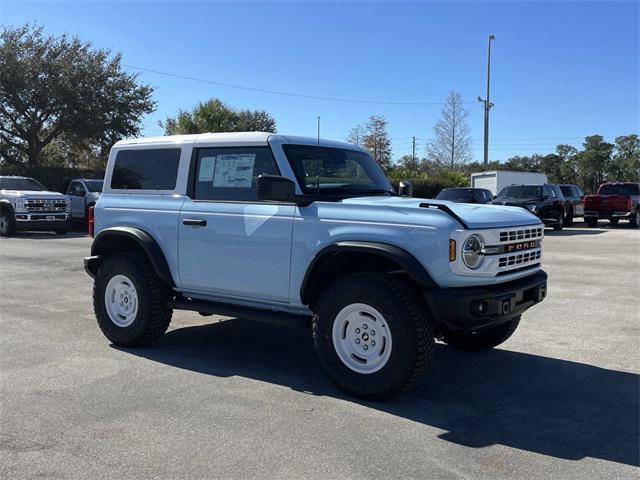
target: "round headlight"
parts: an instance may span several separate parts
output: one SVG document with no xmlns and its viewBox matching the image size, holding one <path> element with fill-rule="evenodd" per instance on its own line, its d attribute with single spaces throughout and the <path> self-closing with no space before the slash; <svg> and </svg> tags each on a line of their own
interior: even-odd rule
<svg viewBox="0 0 640 480">
<path fill-rule="evenodd" d="M 482 250 L 484 245 L 480 236 L 473 234 L 466 239 L 462 247 L 462 256 L 464 264 L 469 268 L 474 269 L 478 267 L 482 261 L 483 255 Z"/>
</svg>

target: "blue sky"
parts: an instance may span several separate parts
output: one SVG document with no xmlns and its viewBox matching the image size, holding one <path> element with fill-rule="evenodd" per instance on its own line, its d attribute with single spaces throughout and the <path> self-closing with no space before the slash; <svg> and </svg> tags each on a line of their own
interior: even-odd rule
<svg viewBox="0 0 640 480">
<path fill-rule="evenodd" d="M 474 99 L 485 94 L 486 34 L 494 33 L 492 65 L 491 159 L 552 151 L 558 142 L 579 145 L 584 136 L 598 133 L 613 141 L 614 136 L 639 132 L 639 2 L 358 2 L 354 3 L 266 2 L 172 2 L 11 2 L 0 0 L 0 23 L 7 26 L 37 21 L 51 34 L 70 32 L 97 46 L 122 53 L 124 64 L 214 81 L 306 95 L 394 102 L 442 102 L 450 90 L 456 89 L 467 102 L 475 159 L 482 157 L 482 107 Z M 154 86 L 158 110 L 144 119 L 145 135 L 162 134 L 157 121 L 211 97 L 218 97 L 233 107 L 268 110 L 276 119 L 279 132 L 302 135 L 316 135 L 316 116 L 321 115 L 322 137 L 344 139 L 349 129 L 375 113 L 387 117 L 394 158 L 411 151 L 411 136 L 417 136 L 417 153 L 422 155 L 440 111 L 441 105 L 384 105 L 324 101 L 253 92 L 142 72 L 140 79 Z"/>
</svg>

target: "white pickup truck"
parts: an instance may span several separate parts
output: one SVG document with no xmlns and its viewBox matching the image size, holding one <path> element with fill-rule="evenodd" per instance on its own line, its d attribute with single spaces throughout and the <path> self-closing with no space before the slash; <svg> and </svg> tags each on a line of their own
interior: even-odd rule
<svg viewBox="0 0 640 480">
<path fill-rule="evenodd" d="M 15 176 L 0 176 L 0 236 L 11 237 L 16 230 L 46 230 L 53 231 L 58 234 L 66 234 L 70 228 L 70 198 L 60 193 L 50 191 L 34 178 Z"/>
</svg>

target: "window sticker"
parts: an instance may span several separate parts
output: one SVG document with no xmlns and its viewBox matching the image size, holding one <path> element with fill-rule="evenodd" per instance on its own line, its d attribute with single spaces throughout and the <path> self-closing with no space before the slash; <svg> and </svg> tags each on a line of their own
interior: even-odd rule
<svg viewBox="0 0 640 480">
<path fill-rule="evenodd" d="M 251 188 L 256 154 L 226 154 L 224 155 L 218 155 L 215 164 L 215 169 L 213 177 L 213 187 L 236 188 Z"/>
<path fill-rule="evenodd" d="M 213 179 L 214 170 L 214 166 L 216 161 L 216 155 L 211 157 L 202 157 L 200 161 L 200 167 L 198 179 L 199 182 L 211 182 Z"/>
</svg>

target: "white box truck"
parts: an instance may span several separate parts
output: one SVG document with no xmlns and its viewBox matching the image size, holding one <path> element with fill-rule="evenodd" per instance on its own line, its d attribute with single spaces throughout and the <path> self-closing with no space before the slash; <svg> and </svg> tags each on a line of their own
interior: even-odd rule
<svg viewBox="0 0 640 480">
<path fill-rule="evenodd" d="M 531 172 L 507 171 L 490 171 L 471 174 L 471 187 L 489 189 L 495 197 L 503 188 L 512 185 L 541 185 L 549 182 L 545 173 Z"/>
</svg>

